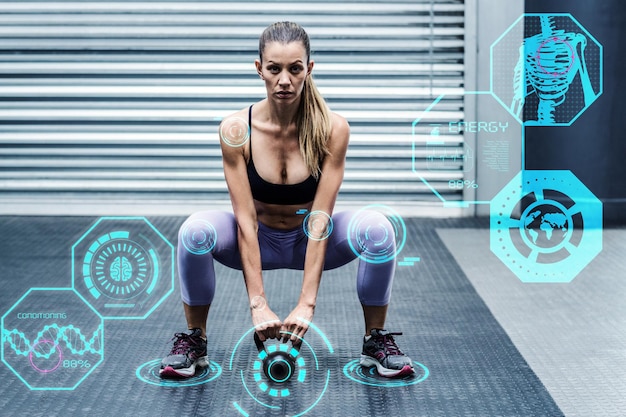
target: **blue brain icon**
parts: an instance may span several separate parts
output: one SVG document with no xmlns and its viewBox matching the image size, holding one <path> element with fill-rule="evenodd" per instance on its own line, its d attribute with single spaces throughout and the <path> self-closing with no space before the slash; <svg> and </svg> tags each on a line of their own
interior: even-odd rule
<svg viewBox="0 0 626 417">
<path fill-rule="evenodd" d="M 114 281 L 119 282 L 126 282 L 132 277 L 133 269 L 131 262 L 126 257 L 122 256 L 118 256 L 113 261 L 110 266 L 110 276 Z"/>
</svg>

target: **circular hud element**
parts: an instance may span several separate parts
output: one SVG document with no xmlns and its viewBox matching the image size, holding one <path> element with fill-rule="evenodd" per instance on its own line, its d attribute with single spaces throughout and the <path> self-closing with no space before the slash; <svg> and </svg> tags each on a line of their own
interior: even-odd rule
<svg viewBox="0 0 626 417">
<path fill-rule="evenodd" d="M 387 262 L 393 259 L 400 253 L 406 242 L 406 224 L 400 215 L 388 206 L 382 205 L 368 205 L 356 212 L 350 221 L 348 228 L 348 240 L 353 253 L 366 262 L 377 264 Z"/>
<path fill-rule="evenodd" d="M 250 129 L 248 124 L 244 119 L 237 117 L 230 117 L 221 122 L 220 129 L 220 137 L 223 142 L 229 146 L 234 147 L 239 147 L 244 145 L 248 140 L 250 136 Z"/>
<path fill-rule="evenodd" d="M 424 365 L 417 362 L 413 362 L 415 373 L 411 375 L 400 378 L 388 378 L 379 376 L 375 367 L 365 368 L 361 366 L 358 359 L 346 363 L 342 371 L 346 377 L 358 383 L 371 386 L 390 388 L 407 386 L 417 384 L 427 379 L 429 375 L 429 369 Z"/>
<path fill-rule="evenodd" d="M 307 321 L 309 328 L 306 339 L 301 339 L 302 343 L 298 350 L 290 343 L 282 343 L 274 339 L 266 340 L 264 344 L 264 350 L 259 351 L 253 340 L 254 327 L 245 332 L 234 348 L 230 360 L 229 367 L 242 382 L 243 389 L 248 396 L 242 395 L 241 400 L 233 403 L 234 408 L 243 415 L 250 415 L 248 410 L 260 407 L 269 408 L 268 413 L 281 411 L 281 415 L 300 416 L 306 414 L 316 406 L 326 391 L 330 378 L 330 370 L 324 366 L 324 352 L 333 353 L 333 349 L 325 335 L 312 323 Z M 295 360 L 279 363 L 273 363 L 274 370 L 264 372 L 264 360 L 278 352 L 290 356 Z"/>
<path fill-rule="evenodd" d="M 105 319 L 146 318 L 170 294 L 174 291 L 174 246 L 144 217 L 101 217 L 72 245 L 72 288 Z"/>
<path fill-rule="evenodd" d="M 58 345 L 58 344 L 51 340 L 40 340 L 31 347 L 28 355 L 29 361 L 32 367 L 36 370 L 42 373 L 48 373 L 57 370 L 63 361 L 63 356 L 62 351 Z"/>
<path fill-rule="evenodd" d="M 159 271 L 158 260 L 153 250 L 145 248 L 142 244 L 131 239 L 128 231 L 110 232 L 96 239 L 84 259 L 83 275 L 84 283 L 93 296 L 97 298 L 101 295 L 116 300 L 126 300 L 136 297 L 149 288 L 154 278 L 155 271 Z"/>
<path fill-rule="evenodd" d="M 491 213 L 490 244 L 492 250 L 523 282 L 569 282 L 598 254 L 602 247 L 602 203 L 569 171 L 537 171 L 522 171 L 492 200 L 490 209 Z"/>
<path fill-rule="evenodd" d="M 304 383 L 306 378 L 305 360 L 298 350 L 290 345 L 285 343 L 271 344 L 266 349 L 259 352 L 256 359 L 253 364 L 253 378 L 257 385 L 260 391 L 267 392 L 268 395 L 274 397 L 289 397 L 293 392 L 288 388 L 281 388 L 279 384 L 285 383 L 295 376 L 298 382 Z M 269 357 L 273 357 L 265 369 L 263 364 Z M 284 360 L 281 356 L 289 357 L 293 360 Z M 283 354 L 279 356 L 275 354 L 279 352 Z"/>
<path fill-rule="evenodd" d="M 193 377 L 176 379 L 174 378 L 161 378 L 159 374 L 161 359 L 156 359 L 145 363 L 138 367 L 136 371 L 136 377 L 143 382 L 153 385 L 169 387 L 184 387 L 200 385 L 210 382 L 218 378 L 222 373 L 222 368 L 216 362 L 210 361 L 208 366 L 196 369 L 196 373 Z"/>
<path fill-rule="evenodd" d="M 181 232 L 181 238 L 183 245 L 187 251 L 193 254 L 200 255 L 206 254 L 213 250 L 217 241 L 217 232 L 214 226 L 209 222 L 203 219 L 193 219 L 186 222 L 183 226 Z"/>
<path fill-rule="evenodd" d="M 321 241 L 326 239 L 331 235 L 334 226 L 332 218 L 325 212 L 317 210 L 307 214 L 303 222 L 303 229 L 306 236 L 313 240 Z"/>
</svg>

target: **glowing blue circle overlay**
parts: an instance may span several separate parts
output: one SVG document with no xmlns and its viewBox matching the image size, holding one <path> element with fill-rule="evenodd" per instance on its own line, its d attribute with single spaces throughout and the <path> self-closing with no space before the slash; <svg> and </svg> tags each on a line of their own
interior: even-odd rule
<svg viewBox="0 0 626 417">
<path fill-rule="evenodd" d="M 213 250 L 217 241 L 217 232 L 214 226 L 209 222 L 203 219 L 190 219 L 182 226 L 181 233 L 181 240 L 186 250 L 191 253 L 197 255 L 202 255 L 208 253 Z"/>
<path fill-rule="evenodd" d="M 363 368 L 360 364 L 358 359 L 349 362 L 343 367 L 343 372 L 346 377 L 358 383 L 365 385 L 388 388 L 403 387 L 417 384 L 422 382 L 427 379 L 430 373 L 428 368 L 424 365 L 417 362 L 413 362 L 414 367 L 416 370 L 416 374 L 402 378 L 385 378 L 378 375 L 375 367 L 367 368 Z M 417 372 L 421 370 L 423 372 Z"/>
<path fill-rule="evenodd" d="M 304 219 L 302 224 L 303 230 L 306 236 L 312 240 L 321 241 L 327 239 L 331 234 L 333 230 L 334 226 L 333 221 L 331 217 L 328 213 L 319 210 L 315 210 L 307 214 Z M 326 218 L 320 221 L 324 222 L 328 222 L 323 233 L 320 234 L 315 232 L 315 226 L 319 220 L 318 219 L 319 217 Z M 309 223 L 312 223 L 314 230 L 310 230 Z"/>
<path fill-rule="evenodd" d="M 114 300 L 129 300 L 143 294 L 154 281 L 154 273 L 159 270 L 158 257 L 151 256 L 151 248 L 146 248 L 140 243 L 130 238 L 131 232 L 126 230 L 120 230 L 107 233 L 94 239 L 89 251 L 85 254 L 83 262 L 83 281 L 91 296 L 97 299 L 101 295 Z"/>
<path fill-rule="evenodd" d="M 602 250 L 602 203 L 571 171 L 559 170 L 523 170 L 515 178 L 497 194 L 490 204 L 490 249 L 522 282 L 565 283 L 574 279 Z M 530 210 L 526 209 L 521 215 L 516 213 L 516 209 L 523 200 L 529 201 L 530 197 L 535 200 L 529 207 L 538 208 L 545 206 L 552 207 L 565 216 L 568 229 L 561 242 L 549 247 L 542 247 L 527 239 L 525 235 L 525 226 L 531 225 L 526 218 Z M 557 252 L 561 254 L 560 260 L 542 262 L 541 255 Z M 518 238 L 523 243 L 522 252 L 516 245 Z M 557 199 L 570 202 L 564 203 Z M 547 241 L 551 238 L 546 235 Z M 573 238 L 575 232 L 577 237 Z M 542 212 L 546 210 L 536 210 Z"/>
<path fill-rule="evenodd" d="M 196 371 L 196 375 L 189 378 L 173 379 L 170 378 L 166 379 L 159 377 L 159 371 L 161 363 L 161 359 L 156 359 L 143 364 L 136 369 L 136 377 L 143 382 L 153 385 L 178 388 L 183 387 L 194 386 L 204 384 L 212 381 L 218 378 L 222 373 L 222 369 L 218 363 L 210 360 L 209 365 Z"/>
<path fill-rule="evenodd" d="M 238 117 L 230 117 L 221 122 L 219 132 L 221 140 L 230 147 L 241 147 L 249 140 L 250 134 L 250 128 L 246 120 Z"/>
<path fill-rule="evenodd" d="M 257 375 L 257 387 L 262 392 L 268 396 L 267 400 L 270 404 L 266 403 L 253 394 L 246 383 L 246 379 L 243 368 L 239 370 L 241 381 L 244 388 L 249 397 L 258 404 L 270 409 L 278 410 L 282 407 L 271 404 L 272 401 L 283 400 L 291 395 L 287 386 L 283 389 L 274 389 L 274 394 L 267 386 L 263 389 L 263 381 L 260 380 L 261 374 L 261 359 L 266 356 L 260 351 L 251 370 L 251 375 Z M 294 378 L 297 376 L 296 380 L 286 382 L 296 384 L 289 387 L 292 389 L 300 383 L 304 383 L 307 375 L 306 371 L 302 369 L 306 364 L 300 355 L 295 355 L 297 371 L 292 369 L 292 374 Z M 330 380 L 330 370 L 326 371 L 324 385 L 318 397 L 305 409 L 294 415 L 293 417 L 301 416 L 307 413 L 317 405 L 325 393 Z M 232 352 L 229 364 L 229 370 L 233 370 L 234 366 L 236 353 L 240 345 L 244 339 L 251 337 L 251 333 L 255 331 L 254 326 L 245 332 L 236 344 Z M 308 324 L 309 328 L 319 334 L 330 353 L 334 353 L 334 349 L 325 335 L 316 325 L 303 318 L 297 318 Z M 302 343 L 301 350 L 305 347 L 309 350 L 313 358 L 313 364 L 309 365 L 319 372 L 320 366 L 314 349 L 305 339 L 300 339 Z M 243 408 L 239 402 L 235 401 L 232 406 L 241 414 L 245 416 L 249 415 Z M 281 344 L 277 345 L 270 345 L 266 350 L 273 351 L 279 350 L 285 352 L 285 350 L 280 347 L 287 344 Z"/>
<path fill-rule="evenodd" d="M 400 215 L 395 210 L 385 205 L 375 204 L 366 206 L 361 209 L 354 214 L 348 226 L 348 240 L 350 247 L 354 254 L 364 261 L 375 264 L 384 263 L 396 258 L 405 245 L 406 239 L 406 224 Z M 383 216 L 388 220 L 393 230 L 393 235 L 389 234 L 387 227 L 384 223 Z M 371 218 L 375 221 L 370 222 Z"/>
<path fill-rule="evenodd" d="M 292 375 L 293 371 L 289 362 L 283 359 L 279 359 L 281 360 L 275 360 L 271 362 L 268 366 L 268 373 L 270 378 L 275 382 L 281 383 L 286 381 L 290 379 Z M 281 363 L 285 365 L 288 369 L 288 372 L 284 378 L 280 379 L 279 379 L 272 374 L 272 370 L 274 366 L 274 364 L 278 364 L 276 363 Z"/>
</svg>

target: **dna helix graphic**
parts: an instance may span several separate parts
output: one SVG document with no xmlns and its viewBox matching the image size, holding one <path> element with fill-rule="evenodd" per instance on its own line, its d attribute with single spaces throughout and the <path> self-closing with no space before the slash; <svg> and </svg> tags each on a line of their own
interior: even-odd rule
<svg viewBox="0 0 626 417">
<path fill-rule="evenodd" d="M 97 354 L 102 355 L 102 349 L 101 341 L 102 335 L 102 330 L 100 326 L 92 333 L 89 339 L 83 335 L 80 329 L 72 325 L 62 326 L 54 324 L 44 326 L 42 330 L 38 332 L 34 340 L 30 341 L 23 332 L 16 329 L 9 330 L 3 329 L 2 339 L 4 343 L 8 343 L 13 351 L 18 355 L 27 356 L 31 354 L 38 358 L 49 359 L 51 355 L 55 352 L 57 346 L 62 342 L 72 354 L 79 355 L 83 355 L 87 353 Z"/>
</svg>

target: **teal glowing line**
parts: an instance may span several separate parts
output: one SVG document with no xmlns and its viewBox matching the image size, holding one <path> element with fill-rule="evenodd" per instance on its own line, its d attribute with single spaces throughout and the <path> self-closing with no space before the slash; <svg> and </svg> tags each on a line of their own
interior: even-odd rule
<svg viewBox="0 0 626 417">
<path fill-rule="evenodd" d="M 415 140 L 412 140 L 412 171 L 416 173 L 420 178 L 420 179 L 441 201 L 445 202 L 445 198 L 425 179 L 419 174 L 416 168 L 416 161 L 415 154 L 416 150 L 415 147 Z M 438 102 L 442 100 L 445 95 L 446 94 L 442 94 L 433 101 L 421 114 L 426 115 Z M 415 129 L 421 118 L 416 118 L 412 123 L 412 137 L 415 138 Z"/>
<path fill-rule="evenodd" d="M 116 232 L 111 232 L 109 235 L 114 239 L 128 239 L 130 235 L 130 232 L 128 231 L 114 231 Z"/>
<path fill-rule="evenodd" d="M 404 261 L 415 262 L 420 262 L 420 257 L 406 257 L 405 256 Z"/>
<path fill-rule="evenodd" d="M 279 409 L 280 407 L 267 404 L 264 403 L 257 399 L 249 390 L 245 382 L 243 371 L 244 370 L 240 370 L 240 372 L 242 383 L 248 395 L 258 403 L 266 407 L 274 409 Z"/>
<path fill-rule="evenodd" d="M 90 276 L 85 276 L 84 279 L 86 285 L 89 289 L 93 287 L 94 287 L 93 281 L 92 280 Z"/>
<path fill-rule="evenodd" d="M 238 348 L 238 347 L 243 340 L 245 336 L 255 329 L 253 328 L 252 328 L 247 331 L 244 334 L 239 340 L 232 351 L 231 356 L 229 363 L 229 370 L 230 370 L 234 369 L 232 368 L 234 359 L 234 356 Z"/>
<path fill-rule="evenodd" d="M 525 166 L 525 153 L 526 155 L 525 148 L 525 131 L 524 126 L 522 126 L 521 133 L 521 171 L 523 171 L 526 169 Z"/>
<path fill-rule="evenodd" d="M 280 360 L 275 360 L 271 362 L 268 366 L 268 375 L 271 380 L 275 382 L 280 383 L 287 381 L 291 376 L 292 374 L 292 370 L 290 364 L 286 361 L 282 359 Z M 272 375 L 271 370 L 274 364 L 280 362 L 281 362 L 286 364 L 289 369 L 289 371 L 288 375 L 284 378 L 280 380 L 276 378 Z"/>
<path fill-rule="evenodd" d="M 184 380 L 174 380 L 164 379 L 157 375 L 157 371 L 160 367 L 161 363 L 161 359 L 155 359 L 143 364 L 136 369 L 135 376 L 141 381 L 151 385 L 175 388 L 195 386 L 205 384 L 218 378 L 222 373 L 222 369 L 220 365 L 214 361 L 210 361 L 207 368 L 203 369 L 203 373 L 199 376 L 198 375 Z M 142 375 L 144 369 L 146 376 Z"/>
<path fill-rule="evenodd" d="M 400 261 L 396 263 L 398 264 L 396 265 L 401 266 L 412 266 L 416 263 L 415 262 L 409 261 Z"/>
<path fill-rule="evenodd" d="M 330 378 L 330 368 L 327 372 L 327 377 L 325 383 L 325 385 L 320 395 L 312 405 L 302 412 L 293 416 L 293 417 L 297 417 L 301 416 L 305 414 L 317 405 L 323 396 L 326 391 L 327 390 Z"/>
<path fill-rule="evenodd" d="M 330 353 L 334 353 L 332 346 L 329 341 L 325 334 L 313 323 L 301 317 L 298 317 L 298 319 L 306 324 L 317 332 L 326 344 L 328 348 Z"/>
<path fill-rule="evenodd" d="M 415 361 L 413 364 L 423 369 L 424 375 L 420 378 L 418 378 L 408 381 L 389 379 L 389 381 L 383 382 L 379 382 L 375 380 L 371 382 L 367 380 L 358 379 L 352 376 L 350 372 L 358 367 L 360 368 L 359 360 L 353 360 L 346 364 L 343 369 L 344 376 L 356 382 L 364 385 L 389 388 L 394 387 L 400 387 L 418 384 L 419 383 L 427 379 L 430 373 L 428 368 L 424 365 Z"/>
<path fill-rule="evenodd" d="M 90 289 L 89 290 L 89 291 L 94 298 L 97 299 L 101 296 L 101 294 L 95 287 Z"/>
<path fill-rule="evenodd" d="M 236 353 L 239 346 L 246 337 L 255 330 L 255 326 L 246 331 L 238 341 L 232 351 L 231 356 L 229 362 L 229 370 L 232 370 L 233 368 L 234 357 Z M 318 327 L 311 322 L 302 318 L 297 318 L 307 324 L 309 327 L 318 332 L 327 345 L 329 349 L 330 353 L 334 353 L 332 346 L 326 337 L 321 331 Z M 315 361 L 315 365 L 316 369 L 319 369 L 319 365 L 317 357 L 314 350 L 308 342 L 302 338 L 298 337 L 299 340 L 306 345 L 311 352 Z M 286 332 L 284 333 L 288 335 L 292 335 L 294 333 Z M 273 321 L 270 321 L 259 324 L 262 325 Z"/>
<path fill-rule="evenodd" d="M 520 220 L 508 218 L 507 218 L 500 220 L 502 221 L 501 228 L 518 228 L 522 229 L 523 227 L 523 222 Z"/>
<path fill-rule="evenodd" d="M 444 201 L 444 207 L 457 208 L 468 208 L 469 206 L 469 202 L 465 201 Z"/>
<path fill-rule="evenodd" d="M 90 252 L 95 253 L 95 252 L 100 245 L 98 242 L 99 241 L 94 241 L 91 245 L 88 250 Z"/>
<path fill-rule="evenodd" d="M 249 417 L 249 414 L 245 412 L 237 402 L 233 402 L 233 405 L 236 410 L 240 412 L 243 416 L 248 417 Z"/>
<path fill-rule="evenodd" d="M 148 251 L 152 259 L 153 265 L 153 278 L 152 282 L 150 286 L 146 291 L 147 294 L 150 294 L 154 289 L 158 281 L 159 270 L 158 259 L 154 250 L 152 248 Z"/>
<path fill-rule="evenodd" d="M 304 339 L 296 335 L 296 336 L 300 341 L 300 342 L 304 343 L 311 352 L 313 356 L 315 363 L 315 367 L 317 371 L 319 368 L 319 364 L 315 352 L 309 343 Z M 289 335 L 293 335 L 293 333 L 291 332 L 284 332 L 284 334 Z M 298 359 L 303 361 L 305 360 L 301 357 Z M 304 319 L 298 318 L 300 320 L 305 321 Z M 313 324 L 309 322 L 309 325 Z M 317 331 L 319 332 L 319 328 Z"/>
<path fill-rule="evenodd" d="M 105 216 L 98 219 L 101 220 L 143 220 L 147 222 L 148 221 L 144 218 L 146 217 L 138 216 Z"/>
<path fill-rule="evenodd" d="M 455 207 L 468 208 L 470 204 L 471 205 L 487 205 L 491 204 L 491 201 L 485 200 L 481 200 L 483 201 L 450 201 L 444 202 L 444 207 Z"/>
<path fill-rule="evenodd" d="M 238 347 L 246 336 L 255 330 L 254 326 L 245 332 L 236 344 L 233 350 L 232 349 L 231 357 L 229 363 L 229 370 L 232 370 L 233 363 L 235 354 L 238 348 Z M 260 323 L 260 326 L 261 325 L 273 322 L 274 321 L 267 321 L 269 322 Z"/>
<path fill-rule="evenodd" d="M 72 325 L 59 327 L 55 322 L 54 324 L 44 326 L 32 343 L 21 331 L 15 329 L 9 330 L 3 329 L 2 334 L 4 342 L 8 342 L 16 354 L 24 356 L 28 356 L 31 352 L 38 358 L 43 358 L 48 359 L 54 351 L 42 353 L 34 349 L 38 342 L 42 340 L 53 339 L 54 344 L 58 345 L 60 341 L 64 341 L 67 347 L 72 354 L 83 355 L 86 353 L 101 354 L 101 346 L 97 349 L 93 346 L 100 341 L 100 325 L 95 331 L 89 340 L 82 334 L 80 329 Z M 78 350 L 71 340 L 75 341 L 80 340 L 82 348 Z M 19 341 L 19 346 L 15 342 L 15 335 Z M 27 349 L 22 350 L 22 346 Z M 45 332 L 49 335 L 44 336 Z M 56 333 L 51 330 L 56 330 Z"/>
<path fill-rule="evenodd" d="M 305 369 L 301 369 L 298 374 L 297 381 L 303 383 L 304 383 L 306 377 L 306 373 L 307 373 Z"/>
<path fill-rule="evenodd" d="M 442 94 L 436 98 L 421 114 L 425 114 L 429 112 L 438 102 L 442 100 L 445 95 L 446 94 Z M 412 123 L 412 135 L 415 135 L 415 128 L 421 119 L 420 118 L 416 118 Z"/>
</svg>

